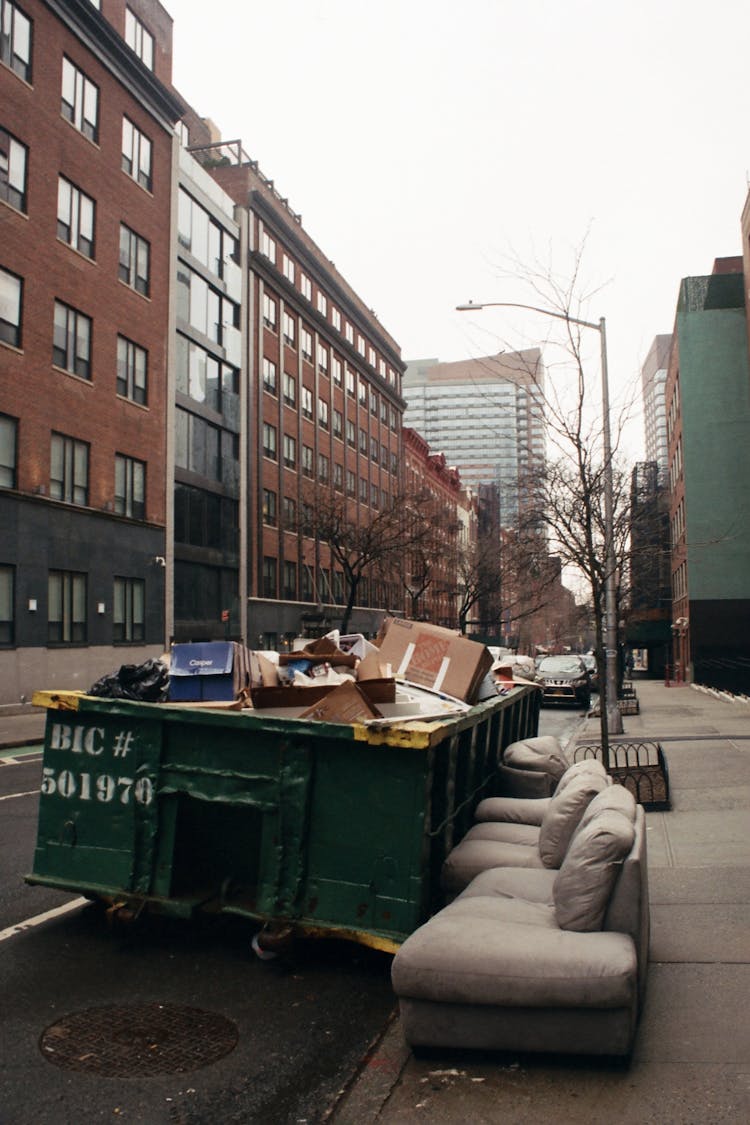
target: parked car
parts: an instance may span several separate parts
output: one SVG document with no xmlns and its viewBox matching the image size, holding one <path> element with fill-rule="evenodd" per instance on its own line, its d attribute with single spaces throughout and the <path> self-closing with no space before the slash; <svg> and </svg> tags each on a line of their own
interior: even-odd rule
<svg viewBox="0 0 750 1125">
<path fill-rule="evenodd" d="M 537 680 L 543 685 L 542 705 L 558 703 L 572 704 L 588 710 L 591 703 L 591 682 L 589 672 L 581 657 L 574 654 L 543 657 L 537 668 Z"/>
<path fill-rule="evenodd" d="M 599 692 L 599 678 L 596 658 L 594 654 L 583 654 L 581 658 L 585 664 L 588 670 L 591 683 L 591 690 L 595 692 Z"/>
</svg>

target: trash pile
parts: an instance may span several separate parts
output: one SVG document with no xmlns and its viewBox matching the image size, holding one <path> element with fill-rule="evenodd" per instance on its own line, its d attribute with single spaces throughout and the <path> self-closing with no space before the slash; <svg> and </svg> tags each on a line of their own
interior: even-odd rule
<svg viewBox="0 0 750 1125">
<path fill-rule="evenodd" d="M 407 720 L 440 718 L 467 710 L 473 705 L 512 690 L 519 683 L 498 666 L 488 648 L 446 628 L 399 618 L 387 618 L 377 638 L 371 642 L 361 634 L 341 635 L 337 629 L 313 640 L 298 638 L 289 652 L 250 650 L 242 644 L 230 641 L 175 644 L 160 662 L 150 661 L 142 666 L 144 682 L 160 679 L 160 694 L 125 695 L 120 686 L 123 678 L 138 681 L 137 670 L 125 665 L 118 674 L 99 680 L 89 693 L 117 698 L 138 698 L 175 705 L 239 711 L 254 710 L 269 716 L 339 723 L 386 725 Z M 164 677 L 155 677 L 153 664 L 161 665 Z"/>
</svg>

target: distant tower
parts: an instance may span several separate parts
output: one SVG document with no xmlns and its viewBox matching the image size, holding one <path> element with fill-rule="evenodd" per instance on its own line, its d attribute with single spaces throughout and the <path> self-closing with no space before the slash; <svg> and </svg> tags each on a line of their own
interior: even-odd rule
<svg viewBox="0 0 750 1125">
<path fill-rule="evenodd" d="M 660 470 L 666 470 L 668 462 L 668 448 L 665 391 L 672 336 L 668 333 L 655 337 L 642 368 L 642 388 L 644 413 L 646 461 L 656 462 Z"/>
</svg>

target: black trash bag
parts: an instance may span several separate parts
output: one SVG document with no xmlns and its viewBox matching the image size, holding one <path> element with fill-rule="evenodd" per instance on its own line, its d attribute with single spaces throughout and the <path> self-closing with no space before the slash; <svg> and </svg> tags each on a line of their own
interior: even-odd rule
<svg viewBox="0 0 750 1125">
<path fill-rule="evenodd" d="M 122 665 L 117 673 L 106 675 L 95 682 L 87 694 L 98 697 L 121 699 L 127 699 L 145 702 L 162 702 L 167 700 L 169 681 L 169 670 L 161 660 L 150 659 L 139 665 Z"/>
</svg>

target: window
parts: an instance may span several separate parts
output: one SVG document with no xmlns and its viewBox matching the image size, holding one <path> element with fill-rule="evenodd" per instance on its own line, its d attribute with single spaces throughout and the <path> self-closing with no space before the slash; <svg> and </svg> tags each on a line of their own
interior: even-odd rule
<svg viewBox="0 0 750 1125">
<path fill-rule="evenodd" d="M 0 646 L 9 646 L 14 644 L 15 634 L 15 571 L 13 567 L 0 565 Z"/>
<path fill-rule="evenodd" d="M 318 459 L 318 478 L 321 483 L 328 483 L 330 472 L 330 465 L 329 458 L 325 455 L 319 452 Z"/>
<path fill-rule="evenodd" d="M 283 440 L 283 462 L 286 467 L 292 469 L 296 469 L 296 461 L 297 457 L 296 453 L 297 443 L 295 437 L 284 433 Z"/>
<path fill-rule="evenodd" d="M 274 361 L 264 356 L 262 360 L 262 374 L 264 390 L 273 395 L 277 395 L 277 368 Z"/>
<path fill-rule="evenodd" d="M 357 351 L 363 358 L 365 355 L 365 342 L 364 338 L 361 334 L 357 334 Z"/>
<path fill-rule="evenodd" d="M 53 644 L 85 644 L 87 639 L 87 576 L 82 573 L 63 571 L 50 571 L 48 578 L 48 643 Z"/>
<path fill-rule="evenodd" d="M 379 459 L 379 443 L 376 437 L 371 437 L 370 442 L 370 459 L 377 464 Z"/>
<path fill-rule="evenodd" d="M 19 211 L 26 212 L 26 207 L 28 148 L 0 126 L 0 199 L 4 200 Z"/>
<path fill-rule="evenodd" d="M 152 143 L 149 138 L 138 129 L 127 117 L 123 117 L 121 166 L 124 171 L 144 188 L 151 191 L 152 187 Z"/>
<path fill-rule="evenodd" d="M 313 600 L 313 576 L 312 571 L 309 565 L 305 564 L 301 572 L 301 582 L 302 586 L 301 593 L 301 600 L 309 602 Z"/>
<path fill-rule="evenodd" d="M 143 295 L 148 297 L 150 289 L 150 269 L 149 265 L 150 253 L 149 243 L 122 223 L 120 229 L 119 275 L 120 280 Z"/>
<path fill-rule="evenodd" d="M 130 8 L 126 6 L 125 19 L 125 39 L 128 45 L 149 70 L 154 70 L 154 39 L 151 34 Z"/>
<path fill-rule="evenodd" d="M 366 408 L 367 402 L 367 386 L 364 380 L 361 377 L 358 382 L 358 400 L 361 405 Z"/>
<path fill-rule="evenodd" d="M 348 343 L 353 344 L 354 340 L 354 330 L 352 325 L 347 321 L 345 323 L 345 337 Z"/>
<path fill-rule="evenodd" d="M 346 440 L 348 445 L 352 448 L 356 448 L 356 427 L 354 421 L 351 419 L 346 419 Z"/>
<path fill-rule="evenodd" d="M 346 495 L 353 498 L 355 496 L 356 484 L 356 477 L 354 471 L 350 470 L 346 470 Z"/>
<path fill-rule="evenodd" d="M 284 252 L 282 262 L 283 274 L 293 285 L 295 281 L 295 265 L 292 259 Z"/>
<path fill-rule="evenodd" d="M 296 344 L 296 322 L 293 316 L 285 311 L 283 315 L 283 334 L 285 343 L 290 347 L 294 348 Z"/>
<path fill-rule="evenodd" d="M 275 527 L 277 523 L 277 496 L 276 492 L 268 489 L 263 489 L 263 523 L 269 526 Z"/>
<path fill-rule="evenodd" d="M 326 431 L 329 429 L 329 403 L 321 399 L 318 402 L 318 423 L 321 428 Z"/>
<path fill-rule="evenodd" d="M 175 507 L 174 526 L 175 541 L 201 547 L 219 548 L 227 555 L 238 556 L 238 540 L 239 508 L 236 500 L 184 484 L 176 484 L 174 495 Z"/>
<path fill-rule="evenodd" d="M 0 487 L 11 488 L 16 488 L 17 456 L 17 434 L 18 420 L 9 416 L 0 413 Z"/>
<path fill-rule="evenodd" d="M 341 315 L 338 309 L 334 305 L 331 308 L 331 318 L 333 326 L 336 330 L 340 332 L 341 328 Z"/>
<path fill-rule="evenodd" d="M 311 446 L 303 445 L 302 450 L 302 469 L 303 475 L 309 478 L 313 478 L 314 452 Z"/>
<path fill-rule="evenodd" d="M 302 391 L 302 414 L 311 421 L 313 418 L 313 396 L 312 391 L 308 388 L 303 386 Z"/>
<path fill-rule="evenodd" d="M 58 181 L 57 237 L 89 258 L 94 258 L 95 204 L 93 200 L 61 175 Z"/>
<path fill-rule="evenodd" d="M 366 430 L 359 428 L 359 452 L 367 456 L 368 446 L 368 436 Z"/>
<path fill-rule="evenodd" d="M 192 400 L 206 405 L 216 412 L 236 413 L 239 389 L 239 373 L 233 365 L 224 363 L 200 345 L 179 333 L 176 342 L 176 388 L 179 393 L 189 396 Z"/>
<path fill-rule="evenodd" d="M 30 20 L 12 0 L 0 0 L 0 60 L 27 82 L 31 82 L 31 59 L 32 25 Z"/>
<path fill-rule="evenodd" d="M 276 258 L 276 242 L 265 229 L 261 225 L 261 253 L 271 261 L 275 266 Z"/>
<path fill-rule="evenodd" d="M 374 484 L 372 484 L 371 487 L 370 504 L 373 509 L 377 510 L 379 507 L 379 498 L 380 496 L 378 487 Z"/>
<path fill-rule="evenodd" d="M 147 388 L 148 356 L 146 350 L 122 336 L 117 337 L 117 363 L 116 390 L 117 394 L 142 405 L 147 403 Z"/>
<path fill-rule="evenodd" d="M 301 349 L 303 358 L 312 363 L 313 355 L 313 339 L 310 331 L 303 327 L 300 334 L 301 338 Z"/>
<path fill-rule="evenodd" d="M 206 209 L 197 202 L 180 187 L 178 195 L 178 237 L 179 245 L 187 250 L 213 274 L 229 282 L 237 271 L 230 269 L 229 263 L 239 264 L 239 249 L 237 241 L 232 232 L 226 229 L 213 219 Z M 232 296 L 238 297 L 238 282 L 233 288 Z"/>
<path fill-rule="evenodd" d="M 343 491 L 343 482 L 344 476 L 343 467 L 340 463 L 336 462 L 334 464 L 334 479 L 333 477 L 334 488 L 339 491 Z"/>
<path fill-rule="evenodd" d="M 283 517 L 284 527 L 290 530 L 295 530 L 297 521 L 296 512 L 296 501 L 292 498 L 284 496 L 283 501 Z"/>
<path fill-rule="evenodd" d="M 332 376 L 334 383 L 338 386 L 342 386 L 342 366 L 341 362 L 337 357 L 333 357 L 331 362 L 332 370 Z"/>
<path fill-rule="evenodd" d="M 342 439 L 343 431 L 343 417 L 342 412 L 334 408 L 333 413 L 333 433 L 335 438 Z"/>
<path fill-rule="evenodd" d="M 327 300 L 325 296 L 322 292 L 318 292 L 317 299 L 317 305 L 318 311 L 321 315 L 326 316 L 327 314 L 328 305 Z"/>
<path fill-rule="evenodd" d="M 296 381 L 293 375 L 285 372 L 283 378 L 283 398 L 285 403 L 292 408 L 296 407 L 297 396 L 296 395 Z"/>
<path fill-rule="evenodd" d="M 300 271 L 300 289 L 303 295 L 308 301 L 312 301 L 312 284 L 310 278 Z"/>
<path fill-rule="evenodd" d="M 51 439 L 50 496 L 54 499 L 77 505 L 84 506 L 88 504 L 89 444 L 64 435 L 53 433 Z"/>
<path fill-rule="evenodd" d="M 277 324 L 277 309 L 276 302 L 269 295 L 264 293 L 263 298 L 263 322 L 265 326 L 275 332 Z"/>
<path fill-rule="evenodd" d="M 141 520 L 145 518 L 145 489 L 146 467 L 143 462 L 121 454 L 115 454 L 115 487 L 114 506 L 116 514 L 125 516 L 129 518 Z"/>
<path fill-rule="evenodd" d="M 90 140 L 94 142 L 98 142 L 98 87 L 89 80 L 81 70 L 65 57 L 62 66 L 62 102 L 61 109 L 62 115 Z"/>
<path fill-rule="evenodd" d="M 113 592 L 113 643 L 136 643 L 145 641 L 145 584 L 143 580 L 132 578 L 115 578 Z"/>
<path fill-rule="evenodd" d="M 21 347 L 21 324 L 22 292 L 23 284 L 21 279 L 0 267 L 0 341 L 17 347 Z"/>
<path fill-rule="evenodd" d="M 329 361 L 328 349 L 323 345 L 319 343 L 318 346 L 318 368 L 325 377 L 328 373 L 328 359 Z"/>
<path fill-rule="evenodd" d="M 175 410 L 175 465 L 213 480 L 222 480 L 222 452 L 221 431 L 217 427 L 181 408 Z M 231 476 L 238 452 L 235 448 L 236 434 L 224 434 L 225 438 L 231 439 L 223 449 L 224 456 L 227 461 L 227 475 Z"/>
<path fill-rule="evenodd" d="M 376 393 L 371 388 L 370 393 L 370 412 L 373 417 L 377 417 L 378 411 L 378 398 Z"/>
<path fill-rule="evenodd" d="M 87 380 L 91 380 L 91 319 L 84 314 L 56 300 L 54 312 L 53 355 L 54 365 Z"/>
<path fill-rule="evenodd" d="M 274 598 L 277 596 L 277 559 L 267 556 L 263 558 L 262 583 L 263 596 Z"/>
<path fill-rule="evenodd" d="M 359 498 L 362 503 L 367 503 L 369 491 L 368 482 L 365 478 L 360 478 L 359 485 Z"/>
<path fill-rule="evenodd" d="M 349 396 L 353 397 L 355 393 L 355 373 L 348 368 L 346 370 L 346 392 Z"/>
<path fill-rule="evenodd" d="M 263 448 L 264 456 L 272 460 L 277 460 L 277 432 L 276 427 L 268 423 L 263 423 Z"/>
<path fill-rule="evenodd" d="M 297 568 L 296 563 L 288 561 L 283 562 L 282 587 L 282 597 L 287 600 L 295 600 L 297 596 Z"/>
</svg>

